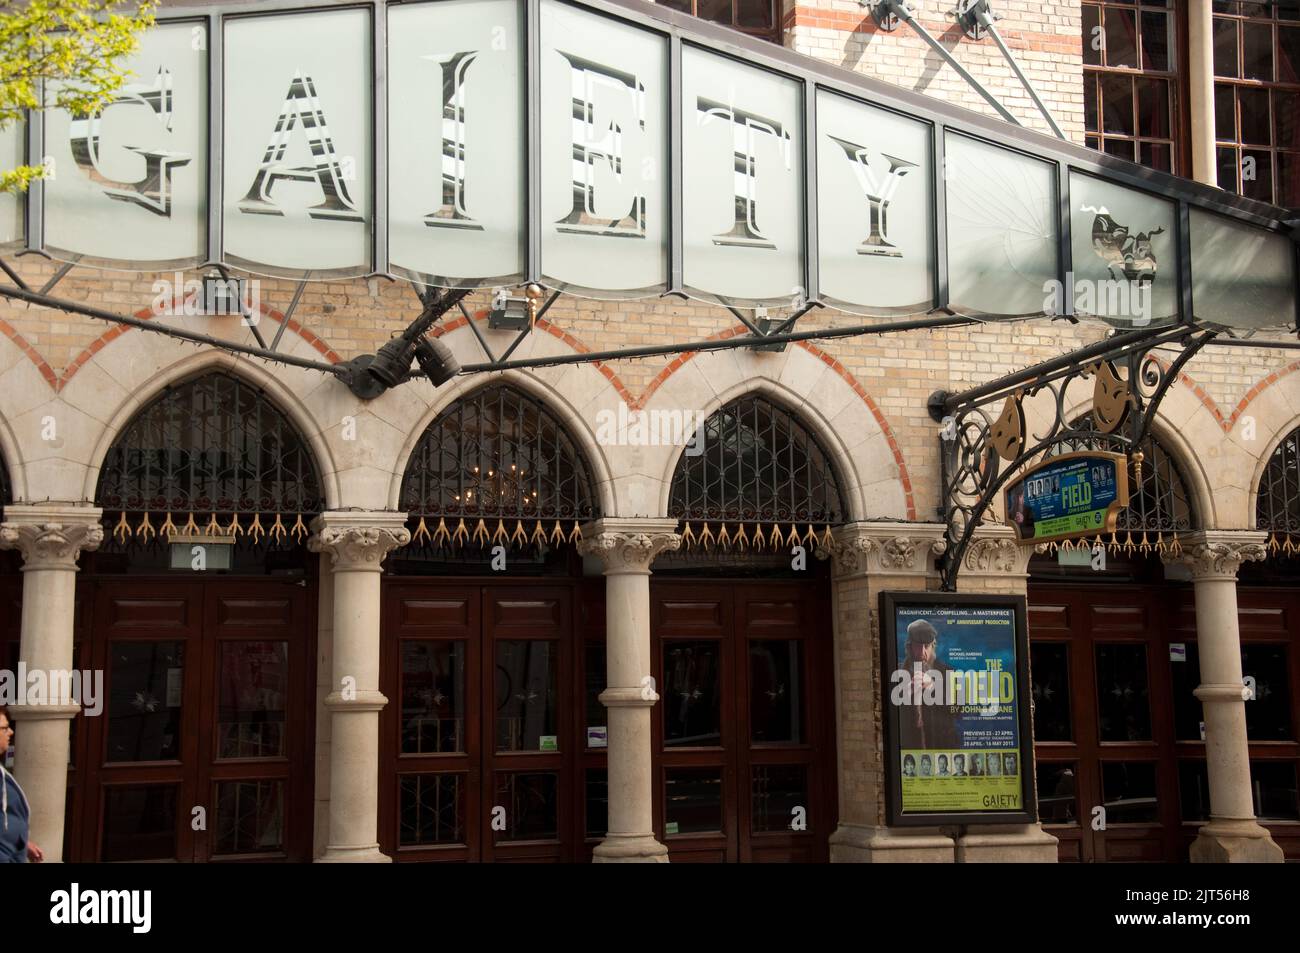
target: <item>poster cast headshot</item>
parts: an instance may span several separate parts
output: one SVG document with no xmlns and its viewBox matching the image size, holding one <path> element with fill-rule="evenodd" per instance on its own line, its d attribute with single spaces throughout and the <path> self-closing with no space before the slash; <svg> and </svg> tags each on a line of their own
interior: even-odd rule
<svg viewBox="0 0 1300 953">
<path fill-rule="evenodd" d="M 955 706 L 922 704 L 922 700 L 938 679 L 941 686 L 954 669 L 938 658 L 938 632 L 931 623 L 923 619 L 917 619 L 908 625 L 903 657 L 899 667 L 912 675 L 911 702 L 900 709 L 900 749 L 955 748 L 961 746 L 957 724 L 958 710 Z"/>
<path fill-rule="evenodd" d="M 987 775 L 991 777 L 1001 776 L 1001 758 L 998 752 L 992 752 L 987 755 Z"/>
<path fill-rule="evenodd" d="M 903 760 L 903 774 L 907 777 L 914 777 L 916 772 L 915 758 L 910 754 L 906 754 Z"/>
<path fill-rule="evenodd" d="M 937 759 L 937 773 L 939 777 L 949 777 L 949 763 L 947 755 L 943 754 L 940 754 Z"/>
<path fill-rule="evenodd" d="M 932 760 L 930 754 L 923 754 L 920 759 L 919 770 L 921 777 L 932 777 Z"/>
<path fill-rule="evenodd" d="M 1017 776 L 1017 757 L 1015 753 L 1004 753 L 1002 758 L 1003 762 L 1003 773 L 1007 776 Z"/>
<path fill-rule="evenodd" d="M 965 756 L 962 754 L 957 754 L 953 756 L 953 777 L 964 777 L 968 776 L 966 771 L 965 762 Z"/>
<path fill-rule="evenodd" d="M 971 753 L 969 760 L 969 773 L 971 777 L 979 777 L 983 776 L 983 755 L 980 753 Z"/>
</svg>

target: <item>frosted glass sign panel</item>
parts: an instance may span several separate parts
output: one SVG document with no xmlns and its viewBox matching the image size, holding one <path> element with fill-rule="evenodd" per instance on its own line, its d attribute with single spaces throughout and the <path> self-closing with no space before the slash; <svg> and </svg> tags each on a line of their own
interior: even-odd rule
<svg viewBox="0 0 1300 953">
<path fill-rule="evenodd" d="M 1296 298 L 1295 245 L 1286 237 L 1232 221 L 1223 217 L 1196 209 L 1191 209 L 1191 258 L 1194 316 L 1196 320 L 1245 329 L 1282 328 L 1294 325 L 1296 318 Z"/>
<path fill-rule="evenodd" d="M 796 81 L 687 46 L 683 51 L 682 76 L 684 238 L 683 261 L 685 287 L 691 292 L 735 304 L 773 304 L 803 297 L 802 132 L 802 86 Z"/>
<path fill-rule="evenodd" d="M 44 150 L 53 162 L 53 176 L 45 181 L 45 243 L 54 256 L 81 256 L 86 260 L 124 268 L 181 267 L 203 261 L 207 252 L 208 98 L 206 26 L 193 23 L 158 24 L 140 37 L 139 50 L 125 62 L 131 72 L 111 103 L 96 114 L 75 116 L 64 110 L 50 110 L 45 114 Z"/>
<path fill-rule="evenodd" d="M 20 243 L 25 234 L 23 218 L 25 207 L 25 199 L 19 193 L 2 193 L 0 197 L 0 247 Z M 13 169 L 26 163 L 26 131 L 23 123 L 14 123 L 0 132 L 0 162 L 4 163 L 3 169 Z"/>
<path fill-rule="evenodd" d="M 388 8 L 389 257 L 392 271 L 426 284 L 455 287 L 516 283 L 523 277 L 525 255 L 523 240 L 525 159 L 520 5 L 514 0 L 453 0 Z"/>
<path fill-rule="evenodd" d="M 1021 316 L 1043 314 L 1057 287 L 1057 194 L 1054 165 L 951 133 L 946 137 L 945 178 L 950 301 L 952 309 L 978 315 Z"/>
<path fill-rule="evenodd" d="M 909 313 L 930 310 L 933 300 L 934 275 L 931 134 L 928 126 L 823 90 L 817 96 L 818 230 L 819 279 L 822 298 L 835 307 L 863 314 Z"/>
<path fill-rule="evenodd" d="M 340 10 L 300 15 L 230 19 L 225 25 L 224 209 L 223 224 L 225 260 L 255 272 L 298 275 L 309 269 L 316 278 L 363 274 L 371 270 L 372 160 L 372 82 L 370 13 L 365 10 Z"/>
<path fill-rule="evenodd" d="M 1071 173 L 1072 280 L 1063 291 L 1073 303 L 1076 315 L 1097 318 L 1118 327 L 1135 328 L 1174 323 L 1178 319 L 1179 281 L 1174 204 L 1149 194 L 1077 173 Z"/>
<path fill-rule="evenodd" d="M 660 293 L 668 283 L 668 172 L 667 39 L 612 20 L 553 2 L 541 5 L 541 173 L 542 273 L 548 284 L 580 293 L 585 290 L 612 296 Z"/>
</svg>

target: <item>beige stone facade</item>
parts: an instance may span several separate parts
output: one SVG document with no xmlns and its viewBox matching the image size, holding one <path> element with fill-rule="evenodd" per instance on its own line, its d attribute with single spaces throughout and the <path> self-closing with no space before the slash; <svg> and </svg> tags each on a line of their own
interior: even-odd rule
<svg viewBox="0 0 1300 953">
<path fill-rule="evenodd" d="M 884 589 L 936 589 L 933 558 L 941 549 L 938 429 L 925 408 L 928 395 L 941 388 L 955 392 L 1100 339 L 1105 329 L 1050 321 L 796 343 L 775 354 L 742 349 L 603 363 L 582 363 L 503 375 L 521 389 L 543 398 L 560 417 L 589 461 L 612 548 L 652 520 L 641 563 L 605 553 L 607 579 L 628 599 L 645 599 L 637 574 L 666 546 L 669 487 L 681 447 L 601 445 L 595 423 L 601 410 L 695 411 L 707 415 L 742 394 L 757 392 L 792 410 L 832 454 L 842 476 L 849 524 L 837 532 L 832 558 L 840 829 L 831 838 L 832 860 L 1055 860 L 1054 842 L 1041 829 L 889 830 L 885 817 L 883 740 L 881 735 L 878 594 Z M 303 433 L 317 459 L 329 512 L 313 546 L 321 552 L 320 651 L 317 658 L 316 852 L 326 860 L 374 859 L 376 713 L 387 702 L 377 689 L 378 573 L 387 551 L 406 542 L 397 510 L 401 480 L 413 447 L 436 414 L 487 381 L 488 375 L 463 376 L 436 390 L 421 378 L 367 403 L 321 372 L 269 364 L 50 309 L 0 302 L 0 446 L 13 492 L 4 518 L 12 524 L 83 511 L 93 525 L 98 468 L 114 439 L 144 405 L 166 386 L 219 367 L 261 387 Z M 1300 367 L 1295 352 L 1209 347 L 1188 365 L 1162 405 L 1156 434 L 1178 461 L 1206 531 L 1253 531 L 1258 481 L 1273 450 L 1300 422 Z M 786 42 L 794 51 L 987 113 L 986 104 L 904 28 L 891 35 L 878 31 L 856 0 L 785 4 Z M 562 296 L 515 354 L 519 358 L 736 335 L 745 329 L 725 309 L 671 299 L 607 303 Z M 376 278 L 309 285 L 284 336 L 282 347 L 290 353 L 332 363 L 373 352 L 413 318 L 419 305 L 409 286 Z M 998 3 L 1000 27 L 1066 131 L 1082 141 L 1081 55 L 1078 4 L 1020 1 Z M 663 859 L 648 825 L 648 709 L 629 694 L 633 681 L 609 687 L 609 704 L 622 705 L 610 743 L 635 747 L 616 770 L 637 799 L 610 822 L 631 859 Z M 76 268 L 57 285 L 54 295 L 142 318 L 247 342 L 248 332 L 236 318 L 157 316 L 151 312 L 155 281 L 174 278 Z M 991 44 L 971 44 L 928 3 L 923 21 L 1032 129 L 1044 123 Z M 1024 593 L 1027 552 L 1009 539 L 1009 530 L 989 526 L 961 576 L 961 591 Z M 620 617 L 617 644 L 629 679 L 647 647 L 648 621 Z M 484 360 L 473 333 L 454 313 L 435 331 L 464 363 Z M 262 328 L 274 333 L 293 294 L 293 284 L 264 278 Z M 23 655 L 54 665 L 71 651 L 70 640 L 28 645 L 29 621 L 23 620 Z M 18 276 L 39 289 L 59 266 L 30 255 L 13 262 Z M 1234 733 L 1221 757 L 1243 771 L 1240 712 L 1215 720 Z M 359 698 L 341 699 L 330 668 L 365 673 Z M 1240 829 L 1233 836 L 1255 836 L 1239 787 L 1223 781 Z M 510 336 L 486 329 L 486 294 L 469 300 L 482 332 L 499 351 Z M 829 313 L 811 313 L 798 324 L 802 332 L 846 319 Z M 46 730 L 38 752 L 58 760 L 58 730 Z M 54 621 L 34 609 L 30 636 L 38 641 Z M 57 778 L 39 783 L 47 796 L 56 797 Z M 66 566 L 30 573 L 29 584 Z M 54 817 L 39 818 L 54 837 Z M 623 859 L 616 843 L 606 859 Z"/>
</svg>

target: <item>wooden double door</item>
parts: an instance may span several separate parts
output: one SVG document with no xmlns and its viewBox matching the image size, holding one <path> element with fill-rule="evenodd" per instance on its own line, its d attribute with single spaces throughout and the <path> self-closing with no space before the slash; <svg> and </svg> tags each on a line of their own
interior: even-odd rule
<svg viewBox="0 0 1300 953">
<path fill-rule="evenodd" d="M 381 714 L 380 842 L 399 861 L 587 861 L 607 830 L 607 712 L 599 700 L 606 674 L 603 579 L 482 581 L 386 579 L 381 687 L 390 702 Z M 649 673 L 661 700 L 652 710 L 654 833 L 669 847 L 671 861 L 825 860 L 835 821 L 835 755 L 827 584 L 722 582 L 703 584 L 651 579 L 652 657 Z"/>
<path fill-rule="evenodd" d="M 1194 595 L 1191 585 L 1030 584 L 1029 617 L 1038 808 L 1043 826 L 1059 839 L 1061 861 L 1185 861 L 1200 824 L 1210 817 L 1202 706 L 1192 693 L 1200 682 Z M 1300 766 L 1300 714 L 1294 702 L 1300 695 L 1300 592 L 1238 586 L 1242 670 L 1256 696 L 1245 705 L 1254 811 L 1290 859 L 1300 859 L 1300 797 L 1296 789 Z"/>
<path fill-rule="evenodd" d="M 299 581 L 218 579 L 198 581 L 116 579 L 83 582 L 78 602 L 85 615 L 77 653 L 79 665 L 103 672 L 103 712 L 96 716 L 79 715 L 75 723 L 69 806 L 69 858 L 75 861 L 310 861 L 312 844 L 312 760 L 315 623 L 307 583 Z"/>
</svg>

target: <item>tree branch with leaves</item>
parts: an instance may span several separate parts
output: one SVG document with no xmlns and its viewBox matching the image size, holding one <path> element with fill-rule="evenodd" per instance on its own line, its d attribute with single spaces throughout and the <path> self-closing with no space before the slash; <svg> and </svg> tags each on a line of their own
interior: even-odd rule
<svg viewBox="0 0 1300 953">
<path fill-rule="evenodd" d="M 129 74 L 124 59 L 136 51 L 141 33 L 153 25 L 158 0 L 0 0 L 0 131 L 22 121 L 29 111 L 62 108 L 77 116 L 95 115 L 112 101 Z M 22 166 L 0 172 L 0 192 L 25 191 L 32 180 L 42 177 L 42 166 Z"/>
</svg>

